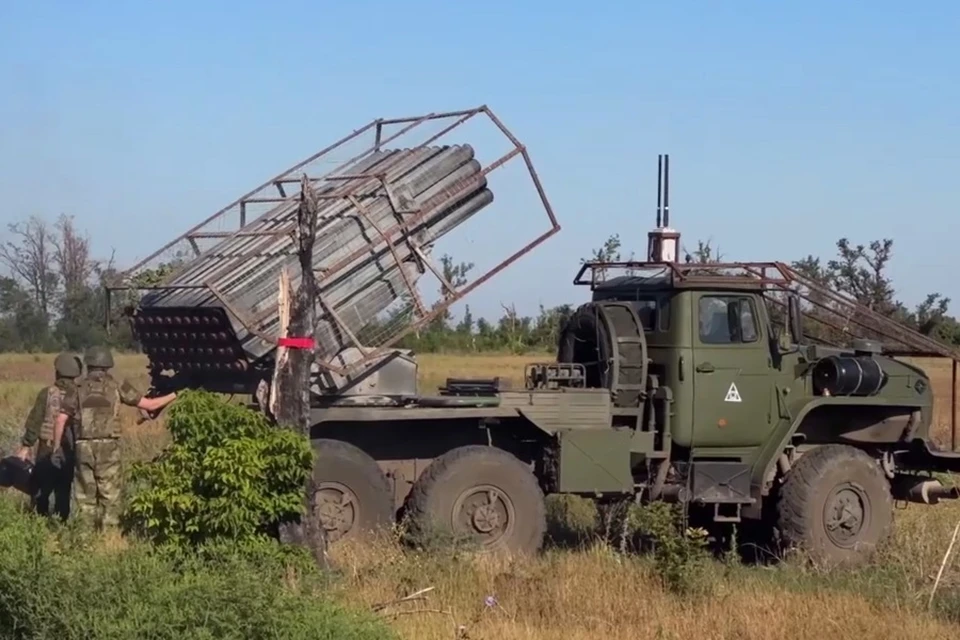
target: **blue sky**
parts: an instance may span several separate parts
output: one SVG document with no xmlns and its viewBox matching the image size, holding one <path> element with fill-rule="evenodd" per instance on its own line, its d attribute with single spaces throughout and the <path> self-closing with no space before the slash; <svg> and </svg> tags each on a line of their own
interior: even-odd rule
<svg viewBox="0 0 960 640">
<path fill-rule="evenodd" d="M 481 314 L 498 314 L 501 302 L 516 302 L 520 312 L 534 312 L 538 303 L 582 302 L 588 294 L 570 285 L 578 260 L 614 232 L 641 254 L 654 213 L 656 154 L 671 154 L 671 210 L 687 244 L 710 238 L 730 260 L 790 260 L 810 254 L 830 256 L 840 235 L 862 243 L 885 236 L 895 238 L 892 273 L 903 300 L 916 302 L 933 289 L 953 298 L 952 312 L 960 312 L 960 286 L 948 267 L 960 235 L 960 114 L 960 3 L 698 2 L 351 2 L 202 2 L 0 2 L 0 221 L 70 212 L 94 237 L 96 250 L 130 264 L 272 175 L 378 115 L 389 116 L 489 104 L 527 145 L 564 229 L 510 272 L 481 287 L 469 300 Z M 481 231 L 457 251 L 470 261 L 503 238 L 503 231 Z"/>
</svg>

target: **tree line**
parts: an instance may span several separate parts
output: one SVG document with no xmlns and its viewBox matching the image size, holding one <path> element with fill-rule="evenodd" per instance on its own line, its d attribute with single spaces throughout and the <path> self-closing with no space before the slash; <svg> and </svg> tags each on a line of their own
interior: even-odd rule
<svg viewBox="0 0 960 640">
<path fill-rule="evenodd" d="M 126 323 L 119 318 L 120 309 L 133 299 L 114 299 L 110 333 L 105 328 L 107 304 L 104 285 L 116 281 L 119 272 L 113 258 L 97 258 L 92 252 L 89 234 L 78 229 L 72 217 L 61 216 L 53 222 L 34 216 L 7 226 L 7 237 L 0 245 L 0 352 L 51 352 L 63 349 L 81 350 L 92 344 L 106 344 L 120 351 L 136 351 L 138 347 Z M 843 237 L 836 242 L 836 254 L 826 260 L 810 255 L 790 265 L 811 281 L 847 295 L 876 312 L 898 320 L 946 344 L 960 346 L 960 322 L 948 313 L 950 300 L 936 292 L 930 293 L 914 308 L 902 302 L 888 274 L 894 244 L 892 239 L 876 240 L 860 246 Z M 496 318 L 475 317 L 468 304 L 459 318 L 447 311 L 440 312 L 430 324 L 405 337 L 399 345 L 421 352 L 510 352 L 554 351 L 562 325 L 577 307 L 574 303 L 541 308 L 535 315 L 520 315 L 514 305 L 503 305 L 503 312 Z M 445 279 L 458 288 L 466 283 L 474 266 L 445 255 L 439 259 Z M 619 235 L 613 234 L 584 260 L 616 261 L 633 259 L 633 254 L 624 254 Z M 708 263 L 727 259 L 708 242 L 699 241 L 694 249 L 684 253 L 687 262 Z M 177 265 L 172 262 L 138 275 L 138 285 L 154 284 Z"/>
</svg>

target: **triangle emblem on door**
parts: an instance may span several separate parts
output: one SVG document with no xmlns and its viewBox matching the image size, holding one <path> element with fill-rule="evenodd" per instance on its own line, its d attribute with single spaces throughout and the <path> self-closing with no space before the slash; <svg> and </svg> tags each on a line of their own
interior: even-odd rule
<svg viewBox="0 0 960 640">
<path fill-rule="evenodd" d="M 741 397 L 735 383 L 731 383 L 725 398 L 725 402 L 742 402 Z"/>
</svg>

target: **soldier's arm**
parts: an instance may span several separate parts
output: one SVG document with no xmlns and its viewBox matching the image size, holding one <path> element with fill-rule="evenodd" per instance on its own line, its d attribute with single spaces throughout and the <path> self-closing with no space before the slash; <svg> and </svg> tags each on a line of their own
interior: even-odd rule
<svg viewBox="0 0 960 640">
<path fill-rule="evenodd" d="M 64 398 L 59 403 L 56 421 L 54 427 L 54 438 L 53 447 L 54 451 L 58 451 L 61 445 L 64 431 L 67 423 L 75 414 L 77 408 L 71 398 Z"/>
<path fill-rule="evenodd" d="M 28 416 L 25 422 L 23 435 L 21 441 L 21 446 L 15 456 L 25 460 L 29 456 L 32 449 L 39 438 L 40 429 L 46 407 L 48 389 L 44 389 L 37 396 L 35 403 Z"/>
<path fill-rule="evenodd" d="M 152 398 L 144 397 L 134 385 L 125 379 L 121 384 L 119 390 L 121 402 L 129 406 L 137 408 L 149 413 L 154 413 L 162 409 L 172 402 L 177 397 L 175 392 L 163 396 Z"/>
<path fill-rule="evenodd" d="M 69 418 L 68 414 L 60 412 L 57 417 L 54 428 L 54 434 L 53 451 L 59 451 L 60 449 L 61 443 L 66 424 Z"/>
</svg>

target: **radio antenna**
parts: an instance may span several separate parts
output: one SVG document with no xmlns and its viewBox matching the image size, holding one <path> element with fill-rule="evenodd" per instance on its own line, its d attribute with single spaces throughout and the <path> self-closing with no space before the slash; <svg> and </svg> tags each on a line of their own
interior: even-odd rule
<svg viewBox="0 0 960 640">
<path fill-rule="evenodd" d="M 679 244 L 680 234 L 670 227 L 669 206 L 669 154 L 658 154 L 658 174 L 657 199 L 656 228 L 648 233 L 648 262 L 676 262 Z"/>
<path fill-rule="evenodd" d="M 664 154 L 663 189 L 663 227 L 670 228 L 669 213 L 669 154 Z"/>
<path fill-rule="evenodd" d="M 657 197 L 656 220 L 656 227 L 659 228 L 663 227 L 661 215 L 662 211 L 661 207 L 662 197 L 662 187 L 663 165 L 663 154 L 658 154 L 658 172 Z"/>
</svg>

